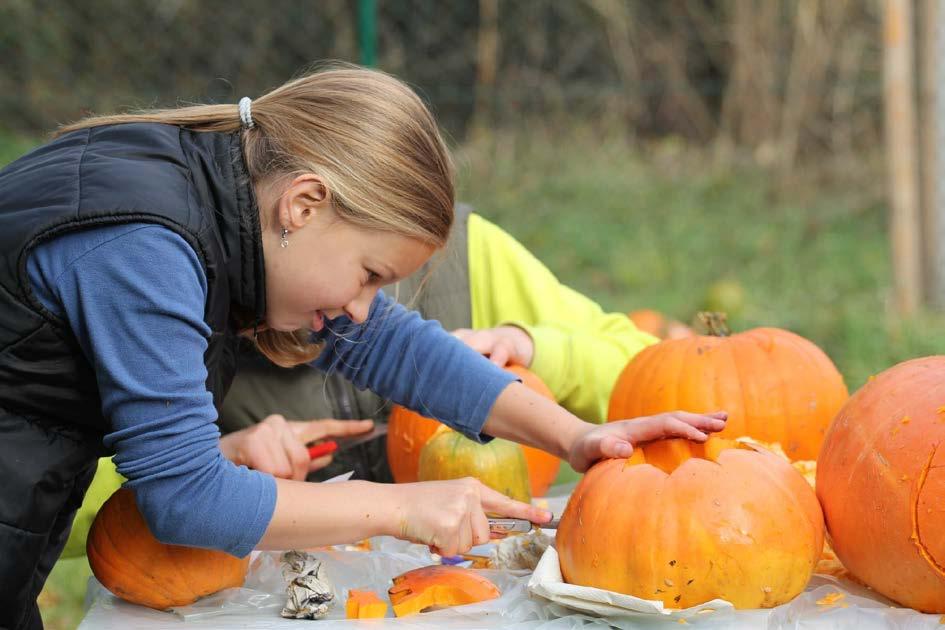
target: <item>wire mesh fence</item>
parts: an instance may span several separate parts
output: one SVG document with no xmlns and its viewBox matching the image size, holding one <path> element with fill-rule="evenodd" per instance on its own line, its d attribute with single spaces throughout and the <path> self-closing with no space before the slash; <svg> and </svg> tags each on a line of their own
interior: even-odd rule
<svg viewBox="0 0 945 630">
<path fill-rule="evenodd" d="M 189 102 L 234 102 L 244 95 L 254 96 L 324 59 L 368 60 L 410 82 L 425 96 L 452 137 L 462 139 L 473 130 L 511 128 L 525 119 L 583 119 L 640 136 L 673 134 L 698 143 L 722 139 L 787 168 L 810 152 L 851 155 L 880 141 L 881 55 L 879 3 L 848 0 L 676 0 L 656 3 L 639 0 L 401 0 L 142 0 L 132 3 L 115 0 L 7 0 L 0 5 L 0 129 L 33 134 L 88 114 Z"/>
</svg>

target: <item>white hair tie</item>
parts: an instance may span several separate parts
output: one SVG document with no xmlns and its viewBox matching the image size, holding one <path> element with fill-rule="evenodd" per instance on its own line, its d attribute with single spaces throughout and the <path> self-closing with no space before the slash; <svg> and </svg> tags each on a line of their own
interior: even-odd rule
<svg viewBox="0 0 945 630">
<path fill-rule="evenodd" d="M 252 118 L 252 100 L 248 97 L 242 97 L 239 102 L 239 114 L 243 129 L 249 129 L 254 127 L 254 122 Z"/>
</svg>

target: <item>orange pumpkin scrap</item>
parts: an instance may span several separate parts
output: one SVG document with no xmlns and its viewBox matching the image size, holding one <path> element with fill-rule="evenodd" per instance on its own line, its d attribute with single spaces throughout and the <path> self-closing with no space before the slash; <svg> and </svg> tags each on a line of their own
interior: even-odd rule
<svg viewBox="0 0 945 630">
<path fill-rule="evenodd" d="M 661 601 L 668 607 L 684 609 L 719 597 L 733 603 L 736 608 L 774 607 L 795 597 L 806 586 L 823 548 L 823 517 L 813 490 L 787 460 L 762 449 L 723 438 L 712 438 L 703 445 L 678 439 L 655 442 L 635 450 L 630 458 L 601 461 L 590 469 L 575 489 L 562 516 L 556 540 L 564 581 Z"/>
<path fill-rule="evenodd" d="M 388 604 L 381 599 L 377 594 L 371 591 L 364 590 L 350 589 L 346 603 L 346 618 L 351 619 L 382 618 L 387 615 Z"/>
<path fill-rule="evenodd" d="M 202 597 L 230 587 L 237 587 L 243 584 L 249 565 L 249 557 L 239 559 L 224 552 L 161 543 L 152 535 L 139 511 L 132 491 L 120 487 L 103 505 L 94 520 L 87 539 L 87 555 L 93 574 L 110 592 L 127 601 L 160 610 L 191 604 Z"/>
<path fill-rule="evenodd" d="M 499 590 L 491 581 L 469 569 L 447 565 L 433 565 L 412 570 L 394 578 L 393 585 L 388 592 L 396 616 L 400 617 L 417 613 L 433 607 L 441 608 L 469 604 L 494 599 L 500 596 Z"/>
<path fill-rule="evenodd" d="M 629 362 L 617 380 L 612 393 L 608 414 L 610 420 L 631 418 L 678 410 L 697 412 L 728 411 L 729 417 L 726 428 L 720 435 L 730 437 L 748 436 L 766 442 L 779 442 L 792 460 L 815 459 L 829 423 L 849 395 L 841 375 L 828 357 L 813 343 L 791 332 L 774 328 L 759 328 L 730 336 L 717 321 L 711 327 L 712 335 L 665 341 L 644 349 Z"/>
<path fill-rule="evenodd" d="M 945 435 L 945 356 L 934 356 L 902 362 L 871 379 L 843 407 L 829 429 L 817 465 L 816 493 L 822 503 L 831 544 L 843 565 L 862 582 L 903 605 L 928 613 L 945 613 Z"/>
<path fill-rule="evenodd" d="M 388 423 L 387 452 L 389 465 L 394 479 L 398 484 L 419 481 L 419 462 L 421 450 L 442 424 L 434 420 L 423 416 L 400 406 L 393 406 Z M 524 452 L 529 474 L 530 495 L 535 497 L 544 496 L 557 475 L 560 464 L 559 459 L 539 449 L 526 446 L 520 446 Z M 553 401 L 553 394 L 539 377 L 521 366 L 510 365 L 505 368 L 518 376 L 526 386 Z"/>
</svg>

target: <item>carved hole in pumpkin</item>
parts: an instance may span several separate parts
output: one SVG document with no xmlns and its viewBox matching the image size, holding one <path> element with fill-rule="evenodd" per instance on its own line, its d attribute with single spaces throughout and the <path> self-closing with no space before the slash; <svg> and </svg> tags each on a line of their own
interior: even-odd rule
<svg viewBox="0 0 945 630">
<path fill-rule="evenodd" d="M 693 458 L 704 459 L 716 463 L 722 452 L 731 448 L 751 449 L 751 446 L 726 438 L 713 437 L 703 444 L 683 439 L 671 439 L 652 442 L 636 449 L 626 461 L 627 466 L 647 463 L 661 470 L 667 474 L 671 474 L 688 460 Z"/>
<path fill-rule="evenodd" d="M 928 534 L 936 528 L 936 522 L 940 518 L 940 514 L 935 514 L 939 509 L 942 494 L 945 489 L 945 450 L 940 450 L 937 443 L 932 449 L 927 461 L 917 477 L 913 494 L 912 516 L 913 526 L 912 539 L 920 554 L 934 572 L 945 578 L 945 558 L 943 558 L 943 541 L 938 536 L 930 535 L 928 540 L 923 540 L 923 533 Z"/>
</svg>

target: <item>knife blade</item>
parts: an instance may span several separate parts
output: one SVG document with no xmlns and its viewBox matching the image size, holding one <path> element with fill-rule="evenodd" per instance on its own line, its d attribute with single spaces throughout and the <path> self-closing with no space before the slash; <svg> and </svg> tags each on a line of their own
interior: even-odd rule
<svg viewBox="0 0 945 630">
<path fill-rule="evenodd" d="M 488 520 L 490 531 L 497 534 L 520 533 L 526 533 L 530 531 L 535 527 L 546 529 L 557 529 L 559 523 L 559 519 L 553 517 L 551 521 L 543 524 L 533 523 L 527 519 L 509 518 L 497 518 L 489 517 Z"/>
<path fill-rule="evenodd" d="M 363 434 L 335 438 L 322 441 L 308 446 L 308 451 L 310 459 L 314 459 L 341 450 L 346 450 L 357 445 L 372 441 L 381 437 L 388 433 L 388 428 L 386 424 L 377 424 L 371 431 Z"/>
</svg>

